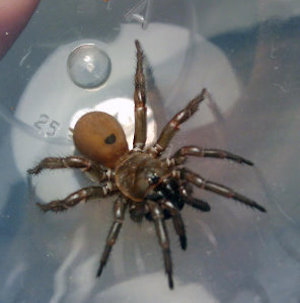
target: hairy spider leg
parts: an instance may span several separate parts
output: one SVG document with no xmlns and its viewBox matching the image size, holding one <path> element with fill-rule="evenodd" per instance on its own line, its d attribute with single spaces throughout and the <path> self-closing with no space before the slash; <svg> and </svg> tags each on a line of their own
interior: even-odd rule
<svg viewBox="0 0 300 303">
<path fill-rule="evenodd" d="M 126 208 L 127 204 L 125 199 L 123 197 L 119 196 L 115 202 L 113 211 L 114 213 L 114 220 L 109 231 L 106 241 L 106 244 L 100 260 L 100 264 L 97 271 L 97 277 L 100 277 L 101 274 L 103 269 L 107 262 L 111 252 L 113 245 L 115 244 L 120 231 L 123 224 L 125 213 Z"/>
<path fill-rule="evenodd" d="M 187 246 L 187 240 L 184 223 L 181 215 L 179 210 L 173 205 L 173 203 L 167 200 L 165 200 L 161 202 L 161 207 L 169 212 L 171 215 L 175 231 L 179 237 L 181 248 L 184 250 L 186 250 Z"/>
<path fill-rule="evenodd" d="M 86 201 L 93 199 L 102 198 L 106 196 L 114 193 L 117 189 L 115 185 L 111 182 L 107 182 L 99 186 L 94 186 L 83 188 L 79 190 L 68 195 L 65 199 L 52 201 L 46 204 L 37 203 L 41 210 L 45 212 L 49 211 L 58 212 L 67 210 L 67 209 L 76 205 L 82 201 L 88 202 Z"/>
<path fill-rule="evenodd" d="M 158 157 L 167 147 L 177 131 L 179 130 L 179 126 L 191 117 L 197 110 L 200 102 L 204 100 L 207 92 L 206 89 L 202 89 L 201 93 L 189 102 L 185 108 L 177 113 L 166 125 L 163 129 L 155 145 L 150 148 L 150 152 L 154 157 Z"/>
<path fill-rule="evenodd" d="M 184 146 L 179 149 L 171 158 L 171 160 L 174 159 L 175 165 L 178 165 L 183 164 L 186 159 L 186 156 L 206 157 L 213 158 L 224 159 L 228 159 L 236 162 L 242 164 L 246 164 L 251 166 L 255 165 L 252 162 L 238 155 L 229 152 L 224 150 L 211 148 L 205 148 L 194 146 Z"/>
<path fill-rule="evenodd" d="M 141 150 L 144 148 L 147 137 L 147 123 L 146 118 L 147 120 L 146 113 L 147 115 L 146 100 L 145 78 L 143 70 L 143 53 L 142 49 L 138 40 L 136 40 L 135 43 L 137 52 L 136 57 L 137 55 L 137 63 L 135 77 L 135 90 L 134 94 L 135 112 L 135 131 L 134 135 L 133 148 L 136 150 Z"/>
<path fill-rule="evenodd" d="M 92 161 L 86 158 L 78 156 L 69 156 L 67 157 L 49 157 L 45 158 L 37 165 L 33 168 L 26 171 L 29 172 L 27 173 L 36 175 L 40 173 L 42 170 L 46 169 L 50 169 L 71 168 L 76 168 L 88 170 L 92 165 Z"/>
<path fill-rule="evenodd" d="M 180 179 L 182 179 L 191 183 L 202 189 L 206 190 L 211 191 L 222 196 L 236 200 L 250 207 L 255 208 L 262 212 L 266 212 L 265 208 L 254 201 L 236 192 L 232 189 L 223 185 L 210 181 L 205 179 L 199 175 L 189 170 L 182 168 L 183 169 L 173 171 L 175 176 Z"/>
<path fill-rule="evenodd" d="M 54 169 L 73 168 L 80 169 L 86 172 L 89 172 L 97 177 L 97 180 L 100 182 L 112 179 L 114 175 L 113 170 L 105 167 L 91 160 L 81 156 L 70 156 L 66 157 L 49 157 L 45 158 L 37 165 L 33 168 L 28 170 L 28 174 L 36 175 L 40 173 L 43 169 Z"/>
<path fill-rule="evenodd" d="M 73 168 L 80 169 L 85 172 L 86 172 L 93 178 L 100 182 L 112 180 L 114 179 L 114 171 L 111 169 L 103 166 L 96 162 L 81 156 L 70 156 L 66 157 L 51 157 L 45 158 L 37 165 L 33 168 L 26 171 L 30 174 L 36 175 L 40 173 L 43 169 L 52 169 Z"/>
<path fill-rule="evenodd" d="M 163 255 L 164 261 L 165 270 L 168 277 L 168 282 L 170 290 L 171 288 L 172 290 L 174 286 L 173 279 L 172 274 L 173 276 L 172 263 L 171 254 L 169 245 L 169 241 L 168 234 L 164 219 L 163 213 L 161 207 L 156 203 L 151 201 L 147 201 L 151 214 L 153 220 L 155 225 L 156 233 L 158 238 L 159 244 L 161 247 Z"/>
</svg>

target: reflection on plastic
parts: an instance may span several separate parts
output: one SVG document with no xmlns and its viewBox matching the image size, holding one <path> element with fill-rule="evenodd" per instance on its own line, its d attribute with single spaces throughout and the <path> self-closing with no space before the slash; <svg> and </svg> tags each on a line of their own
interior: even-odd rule
<svg viewBox="0 0 300 303">
<path fill-rule="evenodd" d="M 80 253 L 85 244 L 86 246 L 85 239 L 85 232 L 86 232 L 84 227 L 80 227 L 74 234 L 73 240 L 71 245 L 69 254 L 62 263 L 59 268 L 56 272 L 54 278 L 54 289 L 53 294 L 50 300 L 50 303 L 59 303 L 68 290 L 69 271 L 73 264 L 76 258 Z M 85 279 L 85 287 L 83 292 L 90 291 L 93 287 L 94 282 L 95 284 L 95 278 L 90 275 L 93 279 Z M 81 297 L 83 295 L 77 294 Z"/>
<path fill-rule="evenodd" d="M 164 276 L 160 273 L 155 273 L 136 278 L 135 278 L 119 284 L 101 293 L 92 301 L 93 303 L 100 302 L 122 302 L 126 297 L 129 302 L 136 303 L 144 302 L 142 303 L 165 302 L 180 303 L 184 302 L 195 303 L 203 302 L 208 303 L 216 303 L 220 302 L 201 285 L 189 283 L 188 285 L 184 285 L 175 279 L 176 288 L 170 292 L 165 286 Z"/>
</svg>

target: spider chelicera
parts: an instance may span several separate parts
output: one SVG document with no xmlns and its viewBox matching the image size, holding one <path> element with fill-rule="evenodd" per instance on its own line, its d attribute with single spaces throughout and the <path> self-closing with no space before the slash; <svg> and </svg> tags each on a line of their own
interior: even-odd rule
<svg viewBox="0 0 300 303">
<path fill-rule="evenodd" d="M 153 146 L 145 148 L 147 126 L 146 115 L 146 100 L 145 79 L 143 69 L 143 52 L 139 41 L 135 41 L 137 52 L 137 64 L 135 76 L 135 90 L 134 94 L 135 112 L 135 129 L 133 145 L 133 149 L 129 150 L 124 132 L 121 126 L 115 118 L 103 112 L 90 112 L 81 117 L 76 124 L 73 131 L 73 137 L 76 148 L 84 156 L 73 156 L 56 158 L 50 157 L 43 159 L 37 166 L 28 170 L 28 174 L 38 174 L 45 169 L 74 168 L 80 169 L 98 181 L 97 185 L 83 188 L 71 194 L 64 199 L 52 201 L 46 204 L 36 203 L 44 212 L 50 211 L 57 212 L 64 211 L 80 202 L 112 195 L 117 196 L 113 207 L 114 219 L 108 234 L 105 246 L 97 273 L 98 278 L 100 276 L 121 229 L 124 219 L 126 209 L 128 209 L 131 219 L 136 222 L 141 222 L 143 218 L 154 222 L 159 244 L 162 250 L 165 269 L 168 279 L 169 288 L 173 289 L 173 275 L 171 255 L 168 235 L 165 220 L 171 219 L 183 250 L 187 248 L 187 239 L 183 220 L 180 213 L 185 203 L 205 213 L 210 210 L 209 204 L 202 200 L 192 197 L 191 184 L 205 190 L 211 191 L 222 196 L 236 200 L 246 205 L 257 209 L 263 213 L 267 210 L 252 200 L 223 185 L 207 180 L 183 166 L 188 156 L 227 159 L 244 164 L 253 165 L 253 163 L 239 156 L 223 150 L 190 146 L 185 146 L 181 148 L 170 157 L 161 158 L 161 156 L 178 130 L 180 125 L 192 116 L 197 110 L 200 102 L 204 100 L 207 93 L 204 89 L 167 123 L 156 142 Z"/>
</svg>

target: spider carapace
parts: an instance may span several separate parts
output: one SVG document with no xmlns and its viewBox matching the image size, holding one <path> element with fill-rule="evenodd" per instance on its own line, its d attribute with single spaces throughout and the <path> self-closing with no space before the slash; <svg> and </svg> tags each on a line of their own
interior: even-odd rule
<svg viewBox="0 0 300 303">
<path fill-rule="evenodd" d="M 116 196 L 113 208 L 114 218 L 106 240 L 106 244 L 98 267 L 97 276 L 100 276 L 120 232 L 124 219 L 126 210 L 128 210 L 132 220 L 139 223 L 145 218 L 154 223 L 158 241 L 162 251 L 165 269 L 168 279 L 169 288 L 173 289 L 173 273 L 170 246 L 165 220 L 171 219 L 180 241 L 181 248 L 186 249 L 187 241 L 184 223 L 180 212 L 185 204 L 205 212 L 209 211 L 210 207 L 208 203 L 192 196 L 192 185 L 238 201 L 262 212 L 267 210 L 252 200 L 223 185 L 207 180 L 198 174 L 184 167 L 184 163 L 189 156 L 228 159 L 242 164 L 253 165 L 250 161 L 224 150 L 194 146 L 183 146 L 170 157 L 161 157 L 171 140 L 179 129 L 180 125 L 192 116 L 197 110 L 200 102 L 204 100 L 207 93 L 205 88 L 167 123 L 155 144 L 149 147 L 145 147 L 147 127 L 146 114 L 146 98 L 145 79 L 143 69 L 143 52 L 139 41 L 135 41 L 137 53 L 137 63 L 135 77 L 135 91 L 134 95 L 135 113 L 135 128 L 133 149 L 129 150 L 124 132 L 118 121 L 114 117 L 102 112 L 90 112 L 80 118 L 76 124 L 73 133 L 74 144 L 83 156 L 74 156 L 55 158 L 51 157 L 43 159 L 37 166 L 28 170 L 28 174 L 37 174 L 46 169 L 72 168 L 81 169 L 98 182 L 93 186 L 80 189 L 61 200 L 55 200 L 46 204 L 36 203 L 42 210 L 58 212 L 66 210 L 83 201 L 89 201 L 111 195 Z"/>
</svg>

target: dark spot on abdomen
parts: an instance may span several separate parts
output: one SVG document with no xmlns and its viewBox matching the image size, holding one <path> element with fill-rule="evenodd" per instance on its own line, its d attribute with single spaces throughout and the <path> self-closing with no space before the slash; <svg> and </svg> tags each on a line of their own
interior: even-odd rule
<svg viewBox="0 0 300 303">
<path fill-rule="evenodd" d="M 106 144 L 114 144 L 116 141 L 116 136 L 113 134 L 109 135 L 109 136 L 104 139 L 106 140 L 104 140 Z"/>
</svg>

